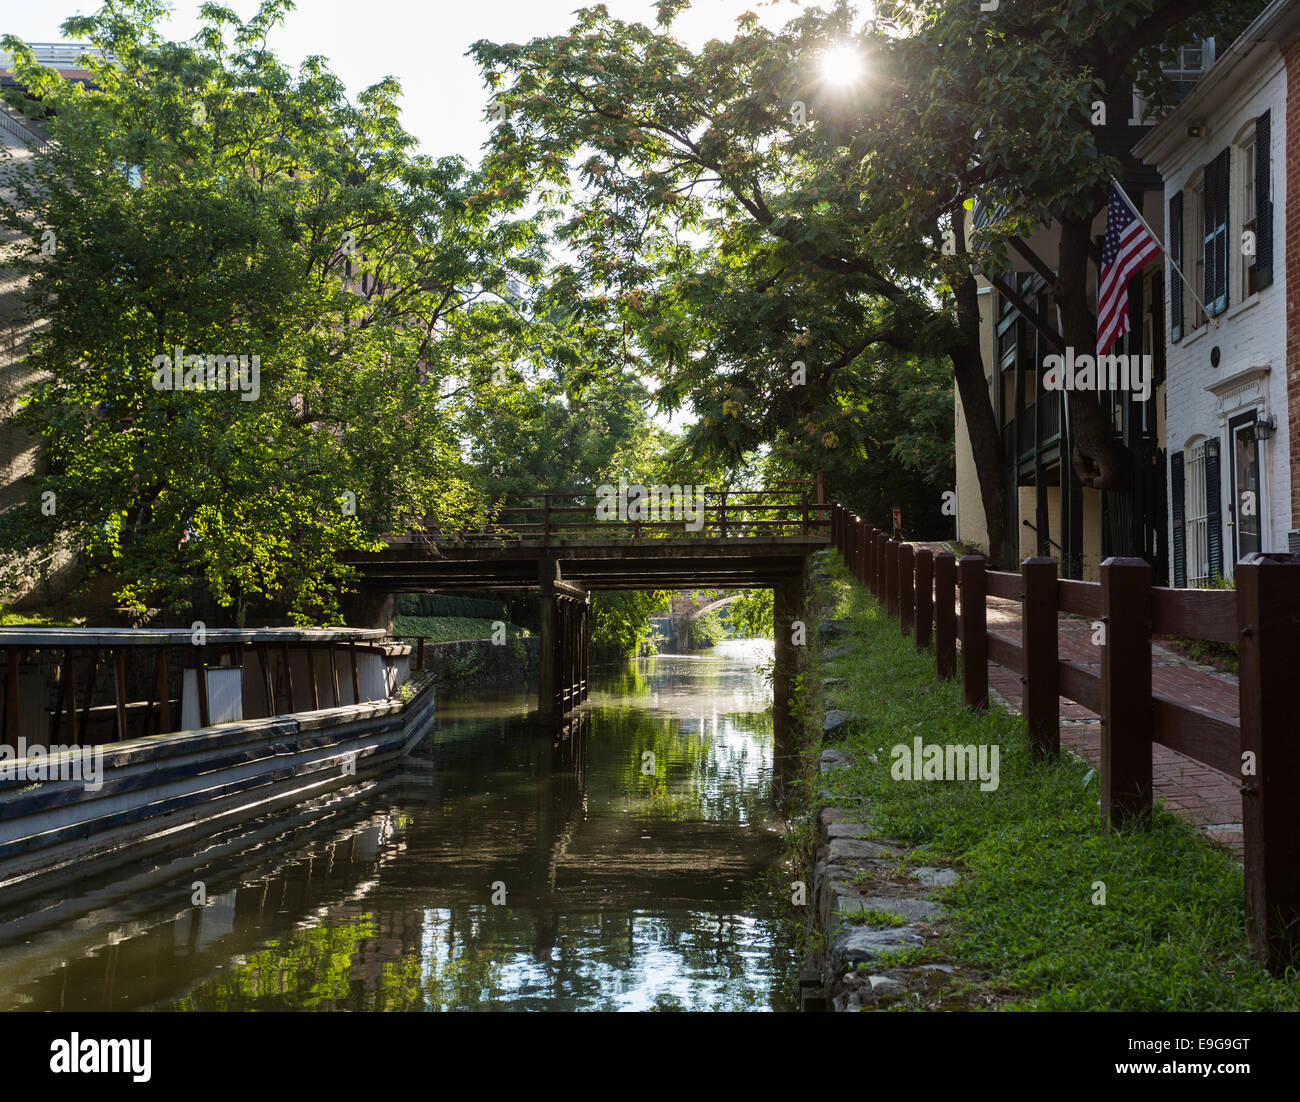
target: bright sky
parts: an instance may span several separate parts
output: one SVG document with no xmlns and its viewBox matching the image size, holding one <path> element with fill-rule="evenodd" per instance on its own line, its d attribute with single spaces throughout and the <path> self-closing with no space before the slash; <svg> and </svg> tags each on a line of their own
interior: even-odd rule
<svg viewBox="0 0 1300 1102">
<path fill-rule="evenodd" d="M 491 129 L 484 112 L 488 97 L 474 62 L 464 54 L 479 39 L 517 42 L 569 30 L 573 11 L 587 5 L 588 0 L 302 0 L 269 41 L 279 56 L 291 64 L 313 54 L 325 55 L 352 95 L 390 74 L 404 87 L 404 125 L 421 142 L 421 152 L 436 156 L 458 153 L 475 163 Z M 678 16 L 673 33 L 695 47 L 712 38 L 730 39 L 738 14 L 753 9 L 765 24 L 776 29 L 800 13 L 792 0 L 693 0 L 692 8 Z M 99 3 L 74 0 L 44 0 L 37 4 L 0 0 L 0 33 L 12 33 L 31 43 L 63 41 L 59 26 L 70 15 L 97 11 Z M 198 0 L 174 0 L 172 19 L 164 33 L 175 40 L 189 39 L 198 29 Z M 656 13 L 652 0 L 605 0 L 614 16 L 654 26 Z M 257 0 L 223 0 L 245 20 L 257 10 Z"/>
</svg>

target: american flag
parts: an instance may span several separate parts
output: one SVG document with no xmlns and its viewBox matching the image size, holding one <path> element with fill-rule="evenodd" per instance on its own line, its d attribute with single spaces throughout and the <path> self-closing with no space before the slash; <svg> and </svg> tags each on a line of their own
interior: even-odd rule
<svg viewBox="0 0 1300 1102">
<path fill-rule="evenodd" d="M 1111 181 L 1106 229 L 1102 253 L 1101 279 L 1098 297 L 1098 321 L 1097 336 L 1098 354 L 1106 354 L 1116 339 L 1130 331 L 1127 283 L 1150 259 L 1161 251 L 1161 245 L 1146 228 L 1117 184 Z"/>
</svg>

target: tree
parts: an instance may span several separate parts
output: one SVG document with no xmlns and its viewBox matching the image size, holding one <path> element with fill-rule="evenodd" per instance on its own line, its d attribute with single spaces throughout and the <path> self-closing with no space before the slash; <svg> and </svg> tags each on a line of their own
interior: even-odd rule
<svg viewBox="0 0 1300 1102">
<path fill-rule="evenodd" d="M 949 361 L 966 412 L 992 545 L 1001 546 L 1004 527 L 1001 443 L 981 359 L 976 274 L 1004 271 L 1007 242 L 1043 222 L 1061 222 L 1061 252 L 1054 285 L 1066 342 L 1088 347 L 1086 229 L 1104 198 L 1103 181 L 1119 166 L 1099 150 L 1091 125 L 1091 103 L 1139 78 L 1157 103 L 1164 96 L 1158 62 L 1173 42 L 1238 26 L 1247 18 L 1228 0 L 1060 0 L 981 11 L 981 5 L 925 1 L 882 4 L 861 29 L 848 3 L 809 11 L 774 35 L 747 12 L 731 42 L 710 41 L 696 54 L 671 36 L 671 23 L 687 0 L 662 0 L 659 30 L 611 18 L 602 4 L 581 10 L 570 33 L 519 44 L 476 43 L 472 51 L 510 115 L 485 166 L 499 180 L 523 181 L 542 198 L 569 200 L 573 213 L 563 230 L 585 261 L 579 286 L 605 295 L 640 334 L 666 382 L 660 398 L 670 406 L 690 393 L 717 440 L 741 440 L 740 414 L 763 422 L 766 437 L 807 435 L 832 452 L 840 434 L 824 425 L 842 376 L 863 356 L 887 349 Z M 1083 483 L 1100 489 L 1115 485 L 1120 467 L 1100 414 L 1077 403 L 1075 464 Z M 820 70 L 823 56 L 848 42 L 861 54 L 869 75 L 860 86 L 831 84 Z M 968 242 L 965 214 L 977 198 L 995 216 Z M 710 348 L 700 330 L 711 314 L 726 338 Z"/>
<path fill-rule="evenodd" d="M 618 658 L 635 658 L 642 644 L 650 638 L 650 617 L 667 605 L 673 595 L 671 591 L 627 591 L 596 592 L 593 596 L 591 616 L 591 647 Z"/>
<path fill-rule="evenodd" d="M 0 515 L 5 577 L 20 578 L 54 545 L 76 552 L 90 575 L 111 573 L 125 604 L 186 607 L 203 588 L 242 623 L 250 606 L 317 621 L 337 616 L 339 588 L 350 580 L 339 553 L 377 547 L 382 534 L 431 522 L 450 528 L 486 506 L 461 458 L 458 424 L 474 391 L 490 388 L 492 367 L 526 347 L 527 316 L 501 293 L 509 277 L 536 278 L 541 254 L 536 220 L 503 217 L 525 196 L 492 187 L 455 157 L 436 161 L 410 153 L 414 141 L 398 123 L 399 86 L 387 79 L 350 102 L 320 57 L 291 74 L 265 45 L 290 3 L 266 0 L 246 24 L 215 3 L 203 6 L 204 27 L 190 44 L 163 42 L 155 29 L 164 7 L 155 0 L 111 0 L 96 14 L 67 20 L 63 33 L 92 42 L 90 86 L 65 82 L 13 37 L 4 39 L 22 88 L 10 100 L 44 118 L 54 142 L 29 163 L 4 166 L 2 222 L 18 236 L 11 262 L 27 280 L 28 311 L 45 324 L 28 366 L 42 378 L 16 417 L 43 439 L 45 467 L 32 498 Z M 244 357 L 238 385 L 215 375 L 213 357 Z"/>
</svg>

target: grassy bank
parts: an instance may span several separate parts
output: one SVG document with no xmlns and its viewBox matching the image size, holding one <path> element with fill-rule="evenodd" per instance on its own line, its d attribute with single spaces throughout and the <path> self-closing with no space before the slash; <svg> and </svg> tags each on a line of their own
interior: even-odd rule
<svg viewBox="0 0 1300 1102">
<path fill-rule="evenodd" d="M 1244 929 L 1242 872 L 1236 862 L 1172 813 L 1157 810 L 1150 828 L 1107 834 L 1100 826 L 1099 778 L 1089 765 L 1064 752 L 1059 761 L 1039 763 L 1029 757 L 1021 718 L 993 708 L 980 715 L 961 707 L 959 681 L 937 682 L 932 653 L 918 655 L 865 589 L 852 583 L 837 556 L 828 556 L 835 607 L 828 615 L 848 619 L 848 634 L 834 641 L 846 654 L 821 661 L 812 679 L 834 676 L 846 679 L 825 702 L 858 714 L 855 724 L 836 746 L 850 755 L 853 765 L 830 775 L 828 785 L 846 807 L 862 807 L 878 836 L 908 840 L 919 848 L 909 861 L 951 863 L 965 875 L 962 883 L 938 895 L 951 911 L 941 943 L 924 947 L 915 959 L 952 961 L 979 974 L 970 1002 L 1041 1010 L 1300 1010 L 1300 977 L 1274 978 L 1250 961 Z M 979 783 L 893 780 L 891 749 L 918 736 L 928 743 L 999 746 L 999 784 L 995 791 L 981 792 Z M 1098 881 L 1105 885 L 1105 903 L 1099 903 Z"/>
<path fill-rule="evenodd" d="M 395 617 L 395 633 L 401 637 L 424 636 L 429 642 L 442 642 L 489 639 L 493 633 L 494 620 L 459 617 L 430 617 L 399 615 Z M 511 639 L 530 636 L 529 630 L 507 623 L 507 637 Z"/>
</svg>

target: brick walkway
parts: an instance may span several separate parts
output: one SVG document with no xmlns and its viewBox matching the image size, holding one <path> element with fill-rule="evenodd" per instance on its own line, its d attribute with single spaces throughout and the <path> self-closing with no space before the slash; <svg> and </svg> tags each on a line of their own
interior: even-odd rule
<svg viewBox="0 0 1300 1102">
<path fill-rule="evenodd" d="M 1241 801 L 1236 779 L 1159 744 L 1153 744 L 1153 776 L 1155 797 L 1202 829 L 1204 834 L 1222 843 L 1242 858 Z M 1190 661 L 1158 645 L 1153 645 L 1153 689 L 1184 702 L 1232 718 L 1239 718 L 1237 678 Z M 1061 742 L 1098 766 L 1100 761 L 1100 717 L 1075 702 L 1060 699 Z M 1062 614 L 1058 630 L 1060 658 L 1100 671 L 1100 653 L 1091 641 L 1091 624 L 1079 618 Z M 991 597 L 986 601 L 989 632 L 1018 645 L 1021 641 L 1021 609 L 1017 602 Z M 989 662 L 990 693 L 1003 698 L 997 702 L 1019 712 L 1023 691 L 1020 676 L 1000 665 Z"/>
</svg>

